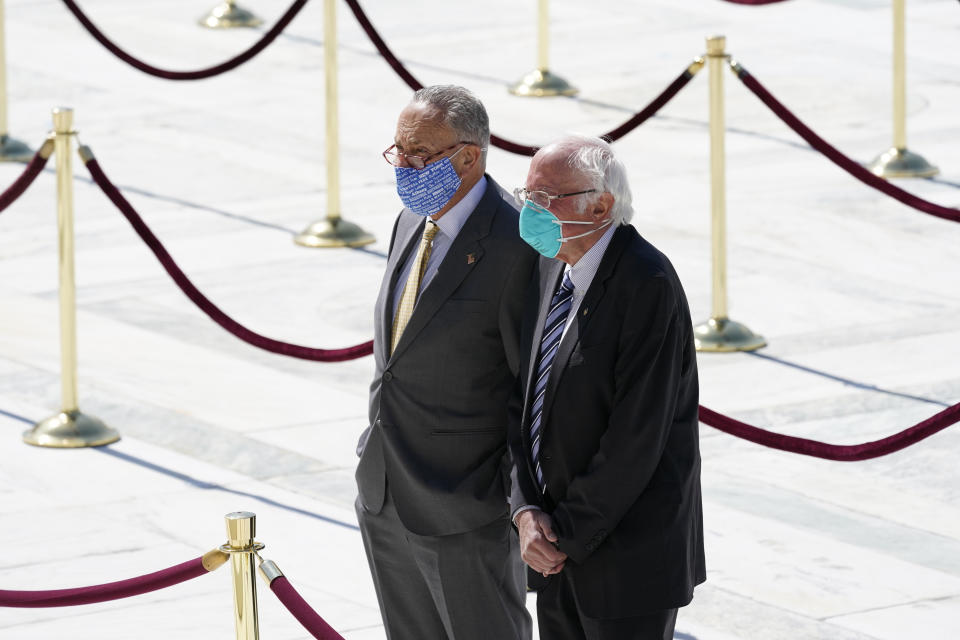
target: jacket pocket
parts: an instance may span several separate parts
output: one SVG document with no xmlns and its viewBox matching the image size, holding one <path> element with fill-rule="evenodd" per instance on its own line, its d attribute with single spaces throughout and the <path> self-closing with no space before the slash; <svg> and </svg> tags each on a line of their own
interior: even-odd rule
<svg viewBox="0 0 960 640">
<path fill-rule="evenodd" d="M 454 429 L 438 429 L 431 431 L 431 436 L 470 436 L 494 434 L 500 434 L 503 430 L 499 427 L 470 427 L 472 428 Z"/>
<path fill-rule="evenodd" d="M 589 358 L 597 353 L 596 349 L 598 345 L 585 345 L 578 343 L 574 350 L 571 354 L 567 364 L 568 367 L 572 367 L 581 365 Z"/>
</svg>

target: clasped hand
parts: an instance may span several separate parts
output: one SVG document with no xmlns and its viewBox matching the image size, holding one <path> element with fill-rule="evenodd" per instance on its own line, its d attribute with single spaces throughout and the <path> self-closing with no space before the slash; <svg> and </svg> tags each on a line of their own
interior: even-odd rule
<svg viewBox="0 0 960 640">
<path fill-rule="evenodd" d="M 531 509 L 518 514 L 516 523 L 518 528 L 522 558 L 531 568 L 545 576 L 559 573 L 563 569 L 567 555 L 555 547 L 558 538 L 553 530 L 552 521 L 549 515 L 539 510 Z"/>
</svg>

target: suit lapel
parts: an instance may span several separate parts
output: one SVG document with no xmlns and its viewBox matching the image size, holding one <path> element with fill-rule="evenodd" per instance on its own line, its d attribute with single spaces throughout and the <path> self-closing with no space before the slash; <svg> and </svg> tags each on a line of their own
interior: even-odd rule
<svg viewBox="0 0 960 640">
<path fill-rule="evenodd" d="M 637 235 L 635 229 L 630 226 L 623 225 L 618 227 L 615 231 L 600 263 L 594 278 L 579 307 L 576 320 L 576 326 L 579 336 L 584 335 L 586 329 L 606 290 L 608 280 L 612 277 L 616 266 L 623 252 L 633 237 Z"/>
<path fill-rule="evenodd" d="M 540 274 L 538 287 L 539 307 L 530 347 L 529 358 L 524 388 L 531 391 L 534 383 L 534 375 L 539 363 L 539 352 L 544 326 L 552 298 L 561 278 L 564 268 L 564 263 L 556 259 L 540 258 Z"/>
<path fill-rule="evenodd" d="M 401 249 L 390 256 L 381 289 L 381 298 L 379 306 L 381 311 L 378 323 L 382 338 L 376 342 L 381 348 L 380 356 L 385 363 L 390 357 L 389 351 L 392 338 L 394 295 L 395 290 L 404 265 L 412 252 L 416 249 L 423 232 L 424 218 L 411 224 L 399 225 L 394 243 L 396 247 Z"/>
<path fill-rule="evenodd" d="M 422 291 L 407 325 L 391 358 L 395 358 L 404 351 L 466 277 L 480 262 L 484 254 L 482 240 L 489 234 L 494 214 L 499 203 L 500 195 L 496 184 L 488 177 L 487 188 L 480 202 L 471 214 L 449 248 L 435 275 L 426 288 Z"/>
<path fill-rule="evenodd" d="M 564 269 L 564 263 L 558 260 L 541 257 L 539 264 L 538 298 L 539 302 L 538 310 L 531 333 L 531 340 L 526 367 L 522 374 L 524 378 L 524 402 L 521 419 L 521 437 L 525 447 L 529 450 L 529 425 L 535 373 L 539 363 L 539 351 L 545 322 L 553 295 L 558 285 Z"/>
<path fill-rule="evenodd" d="M 578 347 L 580 338 L 585 334 L 587 327 L 606 290 L 606 283 L 612 275 L 616 265 L 633 232 L 632 227 L 621 226 L 614 233 L 592 281 L 577 310 L 577 316 L 569 320 L 570 324 L 561 342 L 556 356 L 552 364 L 544 395 L 543 424 L 547 423 L 555 392 L 564 371 L 575 348 Z"/>
</svg>

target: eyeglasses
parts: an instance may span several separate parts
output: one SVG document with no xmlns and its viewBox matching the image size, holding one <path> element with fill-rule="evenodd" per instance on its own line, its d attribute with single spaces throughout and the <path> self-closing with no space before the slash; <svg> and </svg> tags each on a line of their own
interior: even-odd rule
<svg viewBox="0 0 960 640">
<path fill-rule="evenodd" d="M 542 191 L 529 191 L 524 187 L 514 188 L 514 196 L 518 204 L 523 205 L 528 200 L 545 209 L 549 209 L 552 201 L 573 196 L 596 192 L 598 189 L 590 189 L 574 192 L 556 195 L 552 195 Z"/>
<path fill-rule="evenodd" d="M 448 147 L 427 156 L 408 155 L 402 151 L 396 149 L 396 144 L 392 145 L 385 150 L 382 154 L 385 160 L 391 165 L 396 167 L 401 166 L 401 157 L 411 168 L 419 170 L 424 168 L 429 161 L 459 145 L 470 144 L 476 144 L 468 141 L 459 141 Z"/>
</svg>

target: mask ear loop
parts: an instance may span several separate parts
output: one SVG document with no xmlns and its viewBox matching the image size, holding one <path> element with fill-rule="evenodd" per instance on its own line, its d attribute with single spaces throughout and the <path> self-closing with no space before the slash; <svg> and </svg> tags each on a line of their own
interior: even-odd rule
<svg viewBox="0 0 960 640">
<path fill-rule="evenodd" d="M 595 224 L 594 222 L 588 221 L 562 221 L 558 219 L 554 218 L 551 222 L 558 225 L 569 224 L 577 224 L 584 225 Z"/>
<path fill-rule="evenodd" d="M 568 237 L 561 237 L 560 240 L 561 243 L 581 238 L 592 234 L 603 229 L 611 224 L 614 220 L 609 219 L 600 226 L 579 235 Z M 567 223 L 562 223 L 558 221 L 558 224 L 594 224 L 589 222 L 572 221 Z"/>
<path fill-rule="evenodd" d="M 464 143 L 458 150 L 449 156 L 446 157 L 447 160 L 451 160 L 455 157 L 464 149 L 465 149 L 468 144 L 474 144 L 472 143 Z M 482 152 L 486 152 L 488 148 L 484 147 L 479 147 Z"/>
</svg>

